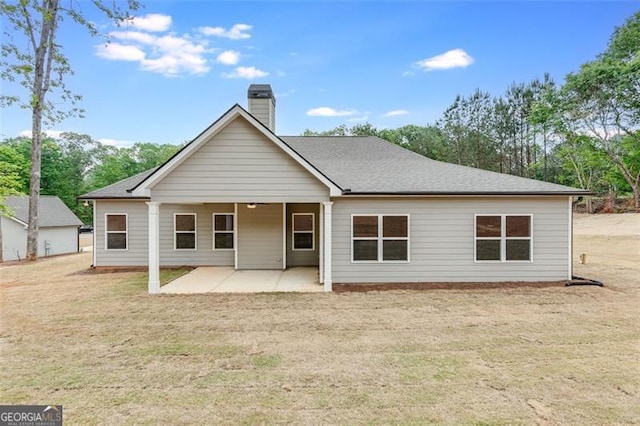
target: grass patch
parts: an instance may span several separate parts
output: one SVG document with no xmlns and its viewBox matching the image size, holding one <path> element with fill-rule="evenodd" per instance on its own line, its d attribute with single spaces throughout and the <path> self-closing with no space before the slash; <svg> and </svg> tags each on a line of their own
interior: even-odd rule
<svg viewBox="0 0 640 426">
<path fill-rule="evenodd" d="M 147 297 L 147 274 L 139 272 L 83 274 L 92 262 L 90 253 L 4 268 L 0 282 L 0 359 L 0 401 L 10 404 L 63 403 L 66 423 L 72 424 L 121 423 L 154 424 L 160 420 L 168 424 L 452 424 L 485 425 L 520 424 L 632 424 L 640 418 L 637 344 L 640 279 L 637 273 L 637 238 L 587 236 L 576 239 L 575 252 L 589 252 L 589 264 L 576 266 L 575 274 L 605 280 L 606 287 L 569 287 L 467 290 L 299 295 L 212 294 L 169 297 Z M 161 270 L 163 284 L 189 270 Z"/>
</svg>

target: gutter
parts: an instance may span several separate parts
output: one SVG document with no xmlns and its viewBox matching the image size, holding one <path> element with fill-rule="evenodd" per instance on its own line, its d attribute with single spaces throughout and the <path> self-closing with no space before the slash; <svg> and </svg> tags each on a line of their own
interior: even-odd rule
<svg viewBox="0 0 640 426">
<path fill-rule="evenodd" d="M 354 192 L 349 189 L 346 189 L 342 191 L 343 195 L 366 196 L 430 196 L 428 195 L 441 196 L 445 195 L 452 196 L 555 196 L 582 196 L 591 195 L 594 193 L 586 190 L 580 191 L 548 191 L 532 192 L 510 191 L 490 191 L 480 192 L 462 191 L 458 192 L 446 191 L 432 191 L 428 192 L 420 191 L 377 192 L 372 192 L 360 191 Z"/>
</svg>

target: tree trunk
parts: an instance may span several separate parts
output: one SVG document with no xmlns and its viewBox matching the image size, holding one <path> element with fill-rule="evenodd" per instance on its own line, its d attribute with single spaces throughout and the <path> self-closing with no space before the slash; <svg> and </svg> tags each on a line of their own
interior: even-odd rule
<svg viewBox="0 0 640 426">
<path fill-rule="evenodd" d="M 39 206 L 41 167 L 41 130 L 42 112 L 40 107 L 37 112 L 34 107 L 33 115 L 31 157 L 30 192 L 29 202 L 28 223 L 27 248 L 26 259 L 29 261 L 36 261 L 38 254 L 38 245 L 39 223 L 38 212 Z"/>
<path fill-rule="evenodd" d="M 42 25 L 39 41 L 35 40 L 33 27 L 29 28 L 32 38 L 33 46 L 35 50 L 34 79 L 31 92 L 32 100 L 32 130 L 31 163 L 27 245 L 26 260 L 35 261 L 38 255 L 38 242 L 39 224 L 38 211 L 40 191 L 41 169 L 42 122 L 46 94 L 49 88 L 51 70 L 53 58 L 55 54 L 55 31 L 57 22 L 58 0 L 48 0 L 43 3 L 43 9 L 41 13 Z"/>
<path fill-rule="evenodd" d="M 0 214 L 0 262 L 1 264 L 4 260 L 3 255 L 3 235 L 2 222 L 2 218 Z"/>
<path fill-rule="evenodd" d="M 587 196 L 586 199 L 586 207 L 588 215 L 593 213 L 592 204 L 592 200 L 591 196 Z"/>
</svg>

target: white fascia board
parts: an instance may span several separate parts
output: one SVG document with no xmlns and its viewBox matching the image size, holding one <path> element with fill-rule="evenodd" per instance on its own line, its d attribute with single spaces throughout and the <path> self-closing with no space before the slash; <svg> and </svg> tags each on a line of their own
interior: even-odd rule
<svg viewBox="0 0 640 426">
<path fill-rule="evenodd" d="M 22 226 L 26 227 L 24 228 L 27 229 L 28 227 L 28 223 L 26 223 L 17 218 L 13 216 L 4 216 L 14 221 Z"/>
<path fill-rule="evenodd" d="M 189 144 L 177 155 L 165 164 L 132 192 L 132 196 L 141 196 L 150 197 L 150 190 L 158 183 L 198 149 L 212 137 L 218 133 L 232 121 L 240 116 L 247 120 L 250 124 L 274 143 L 315 177 L 330 189 L 330 196 L 336 197 L 342 195 L 341 189 L 310 165 L 307 161 L 294 151 L 280 139 L 268 130 L 252 116 L 238 105 L 232 108 L 211 126 L 197 137 L 193 142 Z"/>
</svg>

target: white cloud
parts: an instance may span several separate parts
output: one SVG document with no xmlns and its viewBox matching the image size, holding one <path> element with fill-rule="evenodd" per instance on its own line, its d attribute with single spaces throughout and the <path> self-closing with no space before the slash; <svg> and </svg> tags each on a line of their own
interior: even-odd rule
<svg viewBox="0 0 640 426">
<path fill-rule="evenodd" d="M 114 31 L 109 34 L 110 37 L 118 39 L 124 42 L 136 42 L 146 44 L 152 44 L 156 40 L 156 36 L 150 34 L 137 31 Z"/>
<path fill-rule="evenodd" d="M 230 50 L 228 50 L 221 53 L 217 56 L 217 62 L 227 65 L 234 65 L 238 63 L 240 58 L 240 53 L 236 51 Z"/>
<path fill-rule="evenodd" d="M 148 14 L 141 17 L 135 17 L 130 20 L 123 21 L 123 26 L 128 26 L 147 31 L 152 32 L 161 32 L 166 31 L 170 28 L 172 21 L 171 16 L 159 14 Z"/>
<path fill-rule="evenodd" d="M 409 111 L 400 109 L 402 110 L 393 110 L 388 112 L 383 115 L 386 117 L 391 117 L 405 115 L 409 114 Z"/>
<path fill-rule="evenodd" d="M 252 79 L 264 77 L 269 75 L 269 73 L 252 66 L 253 67 L 237 67 L 233 73 L 223 73 L 223 76 L 227 78 L 237 78 Z"/>
<path fill-rule="evenodd" d="M 145 52 L 135 46 L 116 43 L 109 43 L 109 44 L 97 46 L 97 55 L 103 58 L 111 60 L 134 61 L 143 61 L 145 58 Z"/>
<path fill-rule="evenodd" d="M 107 60 L 138 62 L 142 70 L 153 72 L 172 77 L 184 74 L 202 75 L 210 71 L 212 62 L 228 65 L 237 65 L 243 55 L 238 51 L 217 49 L 210 47 L 211 40 L 205 36 L 215 36 L 233 39 L 250 39 L 251 25 L 237 24 L 229 29 L 214 27 L 195 28 L 190 32 L 179 34 L 171 31 L 172 19 L 170 15 L 156 14 L 148 14 L 122 23 L 127 29 L 112 31 L 109 35 L 114 42 L 96 46 L 96 55 Z M 252 79 L 268 76 L 267 72 L 254 67 L 237 67 L 234 72 L 223 74 L 224 77 Z"/>
<path fill-rule="evenodd" d="M 160 36 L 137 31 L 115 31 L 110 33 L 110 36 L 119 41 L 104 45 L 96 46 L 96 54 L 101 57 L 110 60 L 134 61 L 140 63 L 142 69 L 170 76 L 175 76 L 183 73 L 196 74 L 204 74 L 210 70 L 205 54 L 211 51 L 208 47 L 208 41 L 196 39 L 187 34 L 181 36 L 170 34 Z"/>
<path fill-rule="evenodd" d="M 357 111 L 349 110 L 337 110 L 333 108 L 329 107 L 320 107 L 308 110 L 306 114 L 309 116 L 335 117 L 347 116 L 354 115 Z"/>
<path fill-rule="evenodd" d="M 97 139 L 97 141 L 104 145 L 108 145 L 116 147 L 126 147 L 134 145 L 133 141 L 124 140 L 120 140 L 108 138 L 99 138 L 101 139 Z"/>
<path fill-rule="evenodd" d="M 347 122 L 364 122 L 368 121 L 369 118 L 368 115 L 362 115 L 364 116 L 355 117 L 348 119 Z"/>
<path fill-rule="evenodd" d="M 404 77 L 414 76 L 416 74 L 412 71 L 405 71 L 401 74 L 403 78 Z"/>
<path fill-rule="evenodd" d="M 126 140 L 122 140 L 107 138 L 101 138 L 96 140 L 103 144 L 118 147 L 132 146 L 135 142 Z M 46 130 L 42 132 L 47 136 L 54 139 L 60 139 L 62 134 L 71 131 L 65 130 Z M 32 132 L 31 130 L 24 130 L 20 132 L 19 131 L 18 136 L 21 137 L 31 138 Z"/>
<path fill-rule="evenodd" d="M 415 65 L 427 71 L 434 70 L 439 70 L 455 68 L 464 68 L 472 64 L 474 60 L 468 53 L 461 49 L 454 49 L 446 52 L 417 62 Z"/>
<path fill-rule="evenodd" d="M 43 133 L 47 136 L 54 139 L 60 139 L 62 133 L 64 133 L 67 131 L 55 130 L 44 130 Z M 18 133 L 19 138 L 20 137 L 32 138 L 32 130 L 24 130 Z"/>
<path fill-rule="evenodd" d="M 243 39 L 248 39 L 252 36 L 246 32 L 252 29 L 252 26 L 247 24 L 236 24 L 228 30 L 222 27 L 202 27 L 198 30 L 204 35 L 207 36 L 211 36 L 222 37 L 236 40 Z"/>
</svg>

